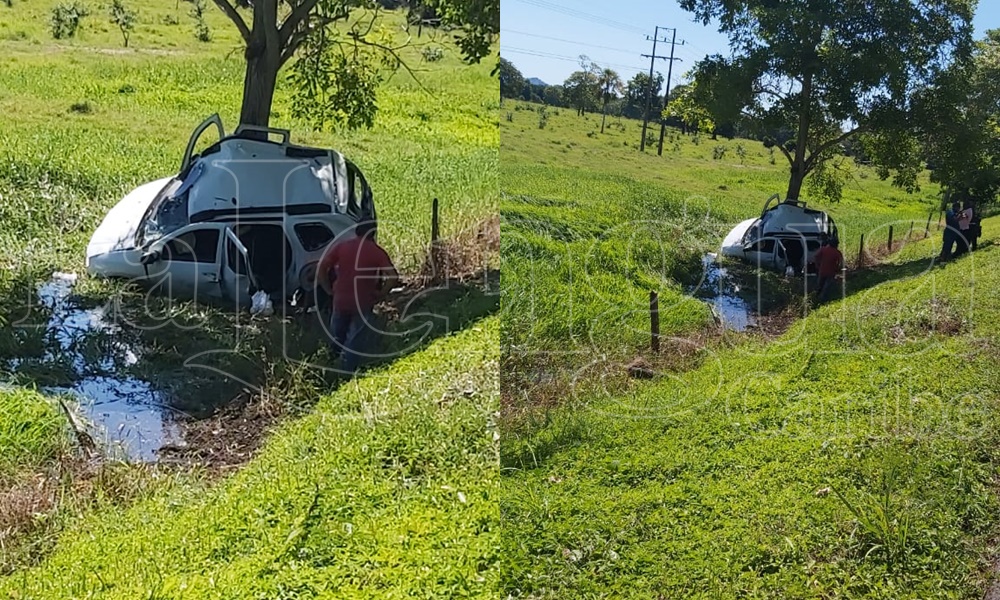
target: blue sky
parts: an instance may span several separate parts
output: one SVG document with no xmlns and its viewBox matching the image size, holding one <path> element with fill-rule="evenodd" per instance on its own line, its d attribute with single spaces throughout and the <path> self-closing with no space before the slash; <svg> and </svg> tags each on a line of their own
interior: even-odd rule
<svg viewBox="0 0 1000 600">
<path fill-rule="evenodd" d="M 648 72 L 650 60 L 639 55 L 650 54 L 652 43 L 645 38 L 652 35 L 655 26 L 677 28 L 677 40 L 687 42 L 675 47 L 675 57 L 682 59 L 674 63 L 672 83 L 680 81 L 681 75 L 692 67 L 695 62 L 707 54 L 728 54 L 727 39 L 712 26 L 706 27 L 692 20 L 692 15 L 679 7 L 676 0 L 614 0 L 502 0 L 501 19 L 501 54 L 516 65 L 525 77 L 537 77 L 550 84 L 561 84 L 569 74 L 578 69 L 577 56 L 584 54 L 597 63 L 616 69 L 625 81 L 641 71 Z M 1000 28 L 1000 3 L 993 0 L 981 0 L 975 19 L 977 39 L 986 29 Z M 657 60 L 656 70 L 667 76 L 668 60 Z M 670 43 L 657 45 L 657 55 L 669 55 Z M 660 31 L 661 38 L 670 38 L 672 31 Z"/>
</svg>

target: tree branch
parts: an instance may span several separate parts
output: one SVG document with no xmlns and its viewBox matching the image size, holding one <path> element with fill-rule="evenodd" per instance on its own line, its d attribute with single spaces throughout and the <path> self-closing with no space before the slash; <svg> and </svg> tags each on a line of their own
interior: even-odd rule
<svg viewBox="0 0 1000 600">
<path fill-rule="evenodd" d="M 784 148 L 782 144 L 775 142 L 775 146 L 782 152 L 789 162 L 790 166 L 794 166 L 794 160 L 789 151 Z"/>
<path fill-rule="evenodd" d="M 319 0 L 302 0 L 302 2 L 296 6 L 285 20 L 280 27 L 279 32 L 280 43 L 283 49 L 287 44 L 301 24 L 309 15 L 317 5 Z"/>
<path fill-rule="evenodd" d="M 245 43 L 249 44 L 251 35 L 251 33 L 245 22 L 237 11 L 235 7 L 226 0 L 212 0 L 229 18 L 236 26 L 240 33 Z"/>
<path fill-rule="evenodd" d="M 855 134 L 868 130 L 868 126 L 862 125 L 841 134 L 841 135 L 820 145 L 815 151 L 811 153 L 805 163 L 807 173 L 813 168 L 819 156 L 828 149 L 837 145 Z"/>
</svg>

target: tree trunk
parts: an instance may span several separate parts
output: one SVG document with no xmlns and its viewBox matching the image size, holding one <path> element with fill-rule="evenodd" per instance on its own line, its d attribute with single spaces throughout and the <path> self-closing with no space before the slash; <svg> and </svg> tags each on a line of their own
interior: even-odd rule
<svg viewBox="0 0 1000 600">
<path fill-rule="evenodd" d="M 279 65 L 279 58 L 276 52 L 274 57 L 267 54 L 247 60 L 240 120 L 240 124 L 263 126 L 268 126 Z"/>
<path fill-rule="evenodd" d="M 268 126 L 278 72 L 281 66 L 281 49 L 277 26 L 277 0 L 266 0 L 254 4 L 253 25 L 245 53 L 246 65 L 240 123 L 245 125 Z"/>
<path fill-rule="evenodd" d="M 798 200 L 803 182 L 804 182 L 805 174 L 800 169 L 792 168 L 791 173 L 788 190 L 786 196 L 786 200 Z"/>
<path fill-rule="evenodd" d="M 799 109 L 799 121 L 794 158 L 792 164 L 789 185 L 785 200 L 798 200 L 803 182 L 807 173 L 806 166 L 806 148 L 810 123 L 810 112 L 813 75 L 807 72 L 803 78 L 802 87 L 800 92 L 801 102 Z"/>
</svg>

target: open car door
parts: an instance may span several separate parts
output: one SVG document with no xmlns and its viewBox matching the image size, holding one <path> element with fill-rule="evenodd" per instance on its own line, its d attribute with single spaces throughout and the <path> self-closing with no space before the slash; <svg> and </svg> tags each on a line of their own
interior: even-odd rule
<svg viewBox="0 0 1000 600">
<path fill-rule="evenodd" d="M 210 301 L 219 299 L 223 294 L 219 284 L 221 247 L 225 225 L 217 223 L 199 223 L 183 227 L 153 242 L 141 256 L 140 261 L 143 271 L 143 277 L 152 287 L 161 288 L 168 297 Z"/>
<path fill-rule="evenodd" d="M 250 263 L 247 249 L 229 225 L 224 227 L 225 241 L 223 245 L 224 259 L 221 266 L 222 273 L 221 284 L 223 299 L 228 305 L 236 310 L 250 309 L 252 302 L 252 296 L 257 290 L 257 285 L 249 267 Z"/>
</svg>

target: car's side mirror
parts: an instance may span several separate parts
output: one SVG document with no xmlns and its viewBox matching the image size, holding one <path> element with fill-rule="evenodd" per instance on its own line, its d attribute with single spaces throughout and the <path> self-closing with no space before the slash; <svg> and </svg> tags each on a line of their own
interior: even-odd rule
<svg viewBox="0 0 1000 600">
<path fill-rule="evenodd" d="M 140 262 L 143 266 L 148 266 L 160 260 L 161 256 L 161 252 L 158 250 L 153 250 L 143 254 L 141 257 Z"/>
</svg>

